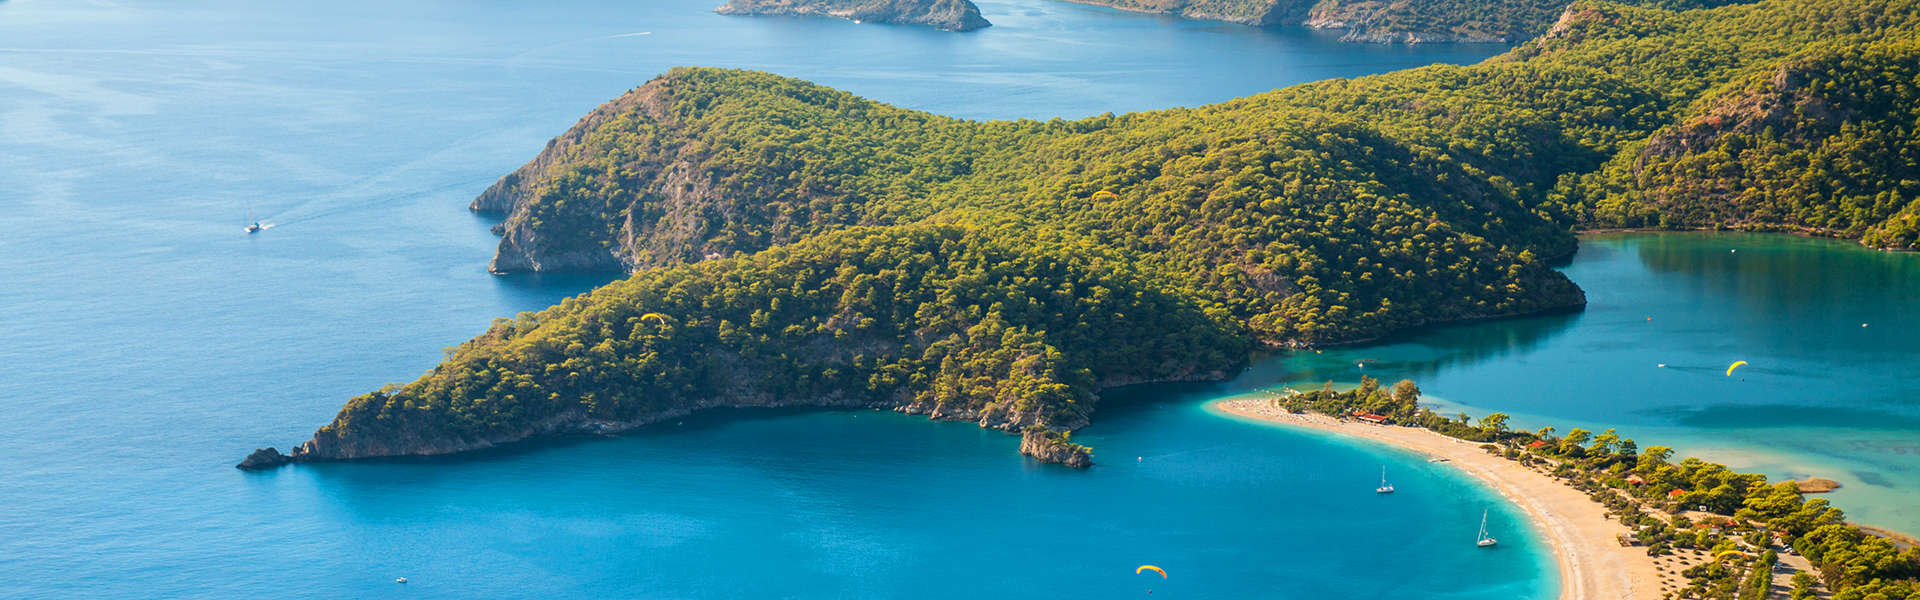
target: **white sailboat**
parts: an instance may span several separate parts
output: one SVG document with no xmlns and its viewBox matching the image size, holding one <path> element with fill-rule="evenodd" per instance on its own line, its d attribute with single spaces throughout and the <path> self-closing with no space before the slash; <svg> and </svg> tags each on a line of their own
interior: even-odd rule
<svg viewBox="0 0 1920 600">
<path fill-rule="evenodd" d="M 1488 547 L 1492 547 L 1498 543 L 1497 539 L 1488 535 L 1486 527 L 1487 511 L 1483 510 L 1483 517 L 1477 537 L 1476 545 L 1483 548 Z"/>
<path fill-rule="evenodd" d="M 1376 490 L 1376 494 L 1392 494 L 1396 489 L 1386 481 L 1384 464 L 1381 469 L 1381 484 Z"/>
</svg>

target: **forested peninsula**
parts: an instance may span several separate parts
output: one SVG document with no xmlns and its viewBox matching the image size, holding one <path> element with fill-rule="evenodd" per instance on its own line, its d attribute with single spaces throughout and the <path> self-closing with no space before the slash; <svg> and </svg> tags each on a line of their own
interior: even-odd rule
<svg viewBox="0 0 1920 600">
<path fill-rule="evenodd" d="M 551 434 L 613 432 L 719 406 L 862 406 L 965 420 L 1027 436 L 1023 451 L 1055 461 L 1087 464 L 1088 453 L 1068 433 L 1088 422 L 1100 388 L 1132 382 L 1218 378 L 1236 370 L 1257 346 L 1301 347 L 1363 340 L 1422 324 L 1580 308 L 1584 295 L 1547 262 L 1574 251 L 1576 228 L 1670 226 L 1799 230 L 1905 249 L 1915 243 L 1916 65 L 1920 0 L 1772 0 L 1685 12 L 1583 0 L 1568 7 L 1547 34 L 1477 66 L 1441 66 L 1296 86 L 1215 105 L 1074 120 L 973 122 L 910 111 L 769 73 L 678 68 L 599 108 L 473 202 L 474 210 L 506 214 L 494 271 L 627 270 L 629 277 L 545 310 L 499 321 L 419 379 L 355 397 L 291 459 L 322 460 L 457 452 Z"/>
<path fill-rule="evenodd" d="M 948 31 L 970 31 L 991 26 L 971 0 L 729 0 L 714 11 L 720 14 L 733 15 L 807 15 L 828 16 L 863 22 L 915 25 L 925 25 Z"/>
<path fill-rule="evenodd" d="M 1257 26 L 1294 25 L 1343 31 L 1342 41 L 1377 43 L 1508 43 L 1527 39 L 1543 33 L 1573 0 L 1272 0 L 1253 2 L 1210 0 L 1065 0 L 1138 12 L 1176 15 L 1193 19 L 1222 21 Z M 1673 10 L 1708 8 L 1728 4 L 1737 0 L 1621 0 L 1625 4 Z"/>
</svg>

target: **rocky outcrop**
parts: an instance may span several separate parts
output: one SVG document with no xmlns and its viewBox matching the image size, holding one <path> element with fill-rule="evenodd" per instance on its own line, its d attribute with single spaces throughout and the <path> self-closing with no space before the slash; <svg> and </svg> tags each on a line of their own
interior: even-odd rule
<svg viewBox="0 0 1920 600">
<path fill-rule="evenodd" d="M 533 160 L 498 180 L 471 203 L 469 209 L 476 212 L 508 215 L 518 207 L 521 201 L 534 193 L 543 176 L 557 165 L 583 150 L 588 136 L 606 123 L 620 117 L 639 114 L 657 120 L 665 120 L 668 116 L 666 100 L 659 86 L 641 86 L 597 107 L 561 135 L 549 140 L 541 153 Z"/>
<path fill-rule="evenodd" d="M 978 8 L 969 0 L 730 0 L 714 11 L 726 15 L 806 15 L 829 16 L 860 22 L 931 26 L 943 30 L 964 32 L 988 27 L 992 24 L 982 17 Z"/>
<path fill-rule="evenodd" d="M 1075 468 L 1087 468 L 1093 464 L 1089 447 L 1070 442 L 1070 434 L 1038 427 L 1028 429 L 1023 435 L 1020 449 L 1020 453 L 1044 462 L 1059 464 Z"/>
<path fill-rule="evenodd" d="M 1731 136 L 1760 134 L 1770 129 L 1796 134 L 1793 142 L 1804 145 L 1839 128 L 1847 115 L 1824 98 L 1805 88 L 1809 74 L 1800 69 L 1789 67 L 1776 71 L 1766 83 L 1749 90 L 1719 98 L 1702 112 L 1671 128 L 1662 131 L 1648 140 L 1642 163 L 1653 158 L 1672 158 L 1710 148 L 1721 139 Z"/>
<path fill-rule="evenodd" d="M 235 466 L 243 470 L 263 470 L 275 468 L 292 462 L 292 458 L 283 454 L 276 448 L 269 447 L 257 449 Z"/>
<path fill-rule="evenodd" d="M 493 229 L 503 238 L 488 268 L 493 273 L 624 270 L 627 265 L 618 251 L 610 251 L 604 244 L 581 244 L 576 235 L 554 239 L 539 228 L 528 204 L 583 155 L 594 152 L 588 137 L 615 119 L 642 119 L 664 124 L 671 123 L 670 99 L 660 85 L 644 85 L 596 108 L 561 135 L 548 141 L 542 152 L 529 162 L 498 180 L 471 203 L 469 209 L 476 212 L 504 215 L 506 220 Z M 653 173 L 644 165 L 637 165 L 644 175 Z"/>
</svg>

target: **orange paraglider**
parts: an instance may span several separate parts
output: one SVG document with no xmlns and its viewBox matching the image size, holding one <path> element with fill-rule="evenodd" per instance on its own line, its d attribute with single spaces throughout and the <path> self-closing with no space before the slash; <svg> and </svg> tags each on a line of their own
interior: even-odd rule
<svg viewBox="0 0 1920 600">
<path fill-rule="evenodd" d="M 1157 572 L 1163 579 L 1167 579 L 1167 575 L 1165 571 L 1159 567 L 1152 565 L 1142 565 L 1136 568 L 1136 574 L 1140 574 L 1149 571 Z"/>
</svg>

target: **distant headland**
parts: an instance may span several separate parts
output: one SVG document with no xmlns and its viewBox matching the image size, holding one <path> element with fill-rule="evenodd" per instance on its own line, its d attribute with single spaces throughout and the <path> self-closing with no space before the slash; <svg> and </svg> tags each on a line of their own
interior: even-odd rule
<svg viewBox="0 0 1920 600">
<path fill-rule="evenodd" d="M 714 11 L 726 15 L 806 15 L 829 16 L 860 22 L 912 25 L 925 25 L 948 31 L 970 31 L 987 27 L 992 24 L 982 17 L 978 7 L 969 0 L 731 0 Z"/>
</svg>

